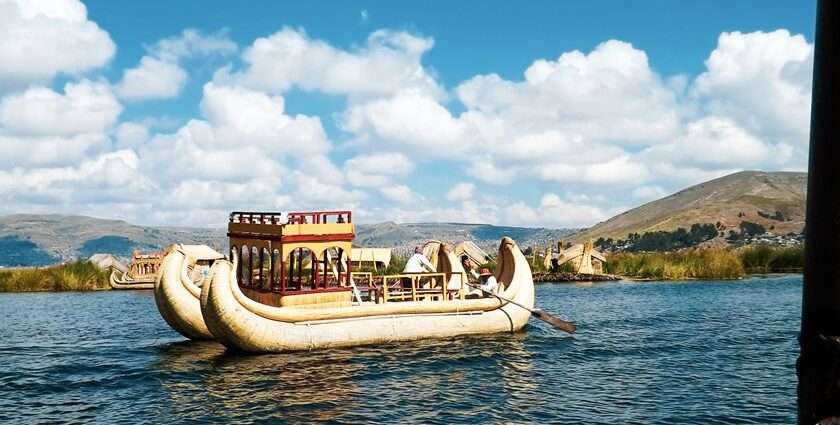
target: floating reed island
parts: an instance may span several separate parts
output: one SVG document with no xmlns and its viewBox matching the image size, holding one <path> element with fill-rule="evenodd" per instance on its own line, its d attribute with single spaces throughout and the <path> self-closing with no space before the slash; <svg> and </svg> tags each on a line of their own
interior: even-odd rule
<svg viewBox="0 0 840 425">
<path fill-rule="evenodd" d="M 556 282 L 591 282 L 614 281 L 620 280 L 624 277 L 618 275 L 602 274 L 574 273 L 570 272 L 547 272 L 543 273 L 533 273 L 533 279 L 535 283 Z"/>
</svg>

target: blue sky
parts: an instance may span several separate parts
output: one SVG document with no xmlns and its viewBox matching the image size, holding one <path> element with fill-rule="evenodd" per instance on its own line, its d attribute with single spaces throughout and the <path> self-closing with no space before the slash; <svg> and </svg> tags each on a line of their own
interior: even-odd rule
<svg viewBox="0 0 840 425">
<path fill-rule="evenodd" d="M 485 222 L 508 226 L 584 227 L 692 184 L 744 169 L 805 171 L 815 3 L 790 1 L 686 2 L 669 1 L 517 2 L 217 2 L 92 2 L 0 0 L 0 115 L 0 213 L 78 213 L 148 224 L 220 226 L 231 209 L 287 210 L 352 208 L 358 220 Z"/>
</svg>

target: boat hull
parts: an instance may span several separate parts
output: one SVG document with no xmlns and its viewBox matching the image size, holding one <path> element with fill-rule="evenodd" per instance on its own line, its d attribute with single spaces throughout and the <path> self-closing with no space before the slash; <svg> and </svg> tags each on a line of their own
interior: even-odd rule
<svg viewBox="0 0 840 425">
<path fill-rule="evenodd" d="M 149 290 L 154 289 L 155 282 L 155 278 L 139 279 L 136 280 L 128 278 L 127 274 L 113 270 L 109 279 L 111 288 L 117 290 Z M 117 273 L 121 273 L 120 277 Z"/>
<path fill-rule="evenodd" d="M 235 275 L 236 265 L 228 261 L 219 261 L 214 264 L 201 295 L 201 310 L 208 329 L 217 340 L 229 348 L 249 352 L 278 352 L 389 343 L 430 338 L 446 338 L 460 335 L 518 331 L 526 324 L 530 314 L 527 310 L 496 298 L 444 301 L 415 301 L 337 308 L 303 310 L 286 307 L 273 307 L 258 303 L 246 297 L 236 283 Z M 524 256 L 512 240 L 505 238 L 500 248 L 500 258 L 497 276 L 507 286 L 501 295 L 529 308 L 534 305 L 534 290 L 530 269 Z"/>
<path fill-rule="evenodd" d="M 209 332 L 202 316 L 199 300 L 201 289 L 190 280 L 188 271 L 191 261 L 190 257 L 184 253 L 176 250 L 169 253 L 163 260 L 158 277 L 154 285 L 156 304 L 161 315 L 170 327 L 188 338 L 198 340 L 206 340 L 213 339 L 213 335 Z"/>
</svg>

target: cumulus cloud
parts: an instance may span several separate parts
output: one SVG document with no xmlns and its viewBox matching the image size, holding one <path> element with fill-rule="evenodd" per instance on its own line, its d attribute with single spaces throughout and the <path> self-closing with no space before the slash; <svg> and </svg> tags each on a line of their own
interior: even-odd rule
<svg viewBox="0 0 840 425">
<path fill-rule="evenodd" d="M 91 160 L 81 161 L 78 165 L 59 167 L 48 167 L 29 169 L 18 167 L 7 170 L 0 169 L 0 197 L 17 203 L 30 204 L 47 204 L 63 206 L 91 203 L 101 204 L 114 203 L 133 203 L 150 193 L 153 187 L 150 181 L 138 171 L 138 157 L 131 151 L 122 150 L 101 155 Z"/>
<path fill-rule="evenodd" d="M 402 185 L 391 185 L 379 189 L 380 193 L 387 199 L 393 202 L 396 202 L 400 204 L 409 204 L 417 202 L 420 197 L 411 190 L 408 186 Z"/>
<path fill-rule="evenodd" d="M 271 96 L 264 93 L 240 87 L 217 85 L 209 82 L 204 87 L 204 96 L 200 104 L 202 113 L 213 125 L 214 136 L 206 141 L 214 146 L 231 148 L 244 145 L 265 148 L 268 154 L 275 156 L 290 155 L 300 156 L 322 154 L 331 149 L 319 118 L 302 115 L 290 116 L 285 114 L 285 100 L 281 95 Z"/>
<path fill-rule="evenodd" d="M 449 157 L 469 149 L 470 140 L 467 136 L 465 127 L 452 116 L 450 112 L 429 94 L 416 90 L 408 90 L 396 94 L 392 97 L 374 100 L 353 105 L 343 114 L 340 123 L 341 130 L 361 136 L 361 140 L 369 144 L 387 143 L 418 152 L 425 157 Z"/>
<path fill-rule="evenodd" d="M 186 29 L 180 36 L 162 39 L 152 46 L 145 46 L 148 54 L 142 57 L 137 67 L 125 70 L 121 79 L 114 87 L 115 92 L 123 99 L 130 101 L 139 101 L 151 99 L 163 99 L 176 97 L 187 83 L 188 75 L 179 63 L 182 59 L 217 54 L 229 54 L 237 51 L 237 45 L 227 37 L 227 31 L 221 31 L 213 34 L 205 35 L 196 30 Z"/>
<path fill-rule="evenodd" d="M 134 122 L 124 122 L 119 125 L 115 131 L 114 137 L 115 139 L 115 145 L 117 149 L 139 149 L 144 143 L 150 139 L 150 136 L 148 127 L 142 124 Z"/>
<path fill-rule="evenodd" d="M 518 128 L 562 129 L 566 133 L 579 135 L 588 141 L 608 141 L 619 144 L 652 143 L 664 141 L 676 134 L 678 129 L 678 119 L 675 94 L 649 66 L 646 54 L 627 43 L 616 40 L 611 40 L 601 44 L 588 54 L 577 51 L 562 54 L 556 61 L 537 60 L 524 72 L 525 80 L 518 82 L 505 80 L 495 74 L 476 76 L 457 87 L 458 98 L 470 109 L 492 117 L 498 117 Z"/>
<path fill-rule="evenodd" d="M 808 139 L 813 61 L 813 45 L 807 42 L 802 35 L 791 35 L 786 29 L 767 33 L 759 31 L 751 33 L 729 32 L 720 35 L 717 46 L 705 62 L 707 70 L 696 79 L 693 86 L 693 95 L 700 101 L 706 103 L 706 107 L 711 114 L 734 119 L 738 125 L 762 139 L 771 141 L 806 146 Z"/>
<path fill-rule="evenodd" d="M 87 71 L 104 66 L 113 57 L 116 47 L 108 34 L 95 23 L 87 19 L 87 9 L 81 2 L 74 0 L 35 1 L 23 0 L 0 0 L 0 64 L 0 89 L 7 88 L 22 87 L 32 83 L 46 83 L 58 74 L 79 75 Z"/>
<path fill-rule="evenodd" d="M 362 154 L 347 160 L 344 166 L 344 171 L 348 182 L 354 185 L 362 187 L 380 187 L 387 186 L 391 184 L 392 179 L 396 178 L 403 177 L 413 172 L 414 168 L 414 164 L 404 155 L 399 153 L 382 153 L 380 154 Z"/>
<path fill-rule="evenodd" d="M 228 55 L 238 50 L 224 32 L 207 35 L 191 30 L 144 47 L 147 53 L 111 91 L 107 84 L 76 77 L 61 90 L 33 84 L 0 98 L 0 198 L 36 211 L 49 205 L 73 206 L 79 213 L 102 203 L 112 211 L 143 216 L 143 220 L 217 225 L 232 208 L 289 209 L 350 208 L 358 220 L 447 221 L 542 226 L 588 226 L 618 212 L 691 184 L 747 168 L 796 169 L 804 164 L 813 48 L 804 38 L 784 31 L 722 34 L 701 76 L 660 76 L 650 64 L 646 53 L 621 40 L 607 40 L 589 52 L 569 51 L 552 58 L 535 58 L 519 78 L 507 79 L 495 74 L 474 75 L 447 91 L 422 61 L 434 44 L 433 39 L 402 31 L 376 30 L 361 44 L 346 49 L 310 37 L 302 30 L 286 29 L 256 40 L 241 53 L 242 65 L 226 65 L 204 85 L 199 115 L 161 123 L 144 117 L 118 123 L 122 107 L 117 101 L 177 97 L 190 77 L 183 66 L 189 58 Z M 29 10 L 25 4 L 0 0 L 0 7 L 15 12 L 0 19 L 60 19 L 89 27 L 84 6 L 74 2 L 57 2 L 67 8 Z M 329 114 L 307 115 L 290 113 L 284 97 L 289 90 L 307 91 L 306 96 L 340 96 L 345 103 Z M 100 65 L 55 67 L 43 79 L 62 73 L 72 76 Z M 340 133 L 329 138 L 321 119 L 331 119 Z M 430 175 L 421 197 L 413 178 Z M 135 195 L 134 199 L 117 192 L 119 184 Z M 425 195 L 437 183 L 440 193 Z"/>
<path fill-rule="evenodd" d="M 0 127 L 4 133 L 25 136 L 59 136 L 106 132 L 116 121 L 123 108 L 116 99 L 107 84 L 84 80 L 78 83 L 65 84 L 64 95 L 45 87 L 40 86 L 31 88 L 22 93 L 8 96 L 0 100 Z"/>
<path fill-rule="evenodd" d="M 422 55 L 433 46 L 433 39 L 415 36 L 403 31 L 380 30 L 371 33 L 365 44 L 350 51 L 338 49 L 323 40 L 313 40 L 301 29 L 286 28 L 268 37 L 259 38 L 243 52 L 242 59 L 246 65 L 244 70 L 232 73 L 228 70 L 223 70 L 215 77 L 221 82 L 231 81 L 253 88 L 273 93 L 281 93 L 295 87 L 324 93 L 356 96 L 385 95 L 411 88 L 419 88 L 431 93 L 441 93 L 437 83 L 420 63 Z"/>
<path fill-rule="evenodd" d="M 533 208 L 520 201 L 503 208 L 501 213 L 506 221 L 523 225 L 550 225 L 560 227 L 584 227 L 589 226 L 596 222 L 604 220 L 609 217 L 606 213 L 596 206 L 585 204 L 576 204 L 563 201 L 559 196 L 553 193 L 547 193 L 542 197 L 538 208 Z"/>
<path fill-rule="evenodd" d="M 447 200 L 456 201 L 462 201 L 467 200 L 471 198 L 475 189 L 475 184 L 468 182 L 461 182 L 456 184 L 447 192 L 445 196 Z"/>
<path fill-rule="evenodd" d="M 77 163 L 86 158 L 107 151 L 109 147 L 108 134 L 116 122 L 122 108 L 111 92 L 107 84 L 83 80 L 78 83 L 66 83 L 63 94 L 41 86 L 33 87 L 21 93 L 7 96 L 0 100 L 0 164 L 55 166 Z"/>
</svg>

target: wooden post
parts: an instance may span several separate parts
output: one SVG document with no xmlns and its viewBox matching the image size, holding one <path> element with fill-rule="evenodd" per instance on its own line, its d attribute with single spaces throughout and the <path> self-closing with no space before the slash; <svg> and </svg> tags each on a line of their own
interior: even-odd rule
<svg viewBox="0 0 840 425">
<path fill-rule="evenodd" d="M 799 335 L 800 355 L 797 361 L 798 389 L 798 420 L 800 424 L 833 423 L 840 420 L 840 168 L 836 163 L 840 158 L 840 2 L 833 0 L 819 0 L 817 11 L 814 64 L 806 225 L 805 258 L 801 331 Z"/>
</svg>

